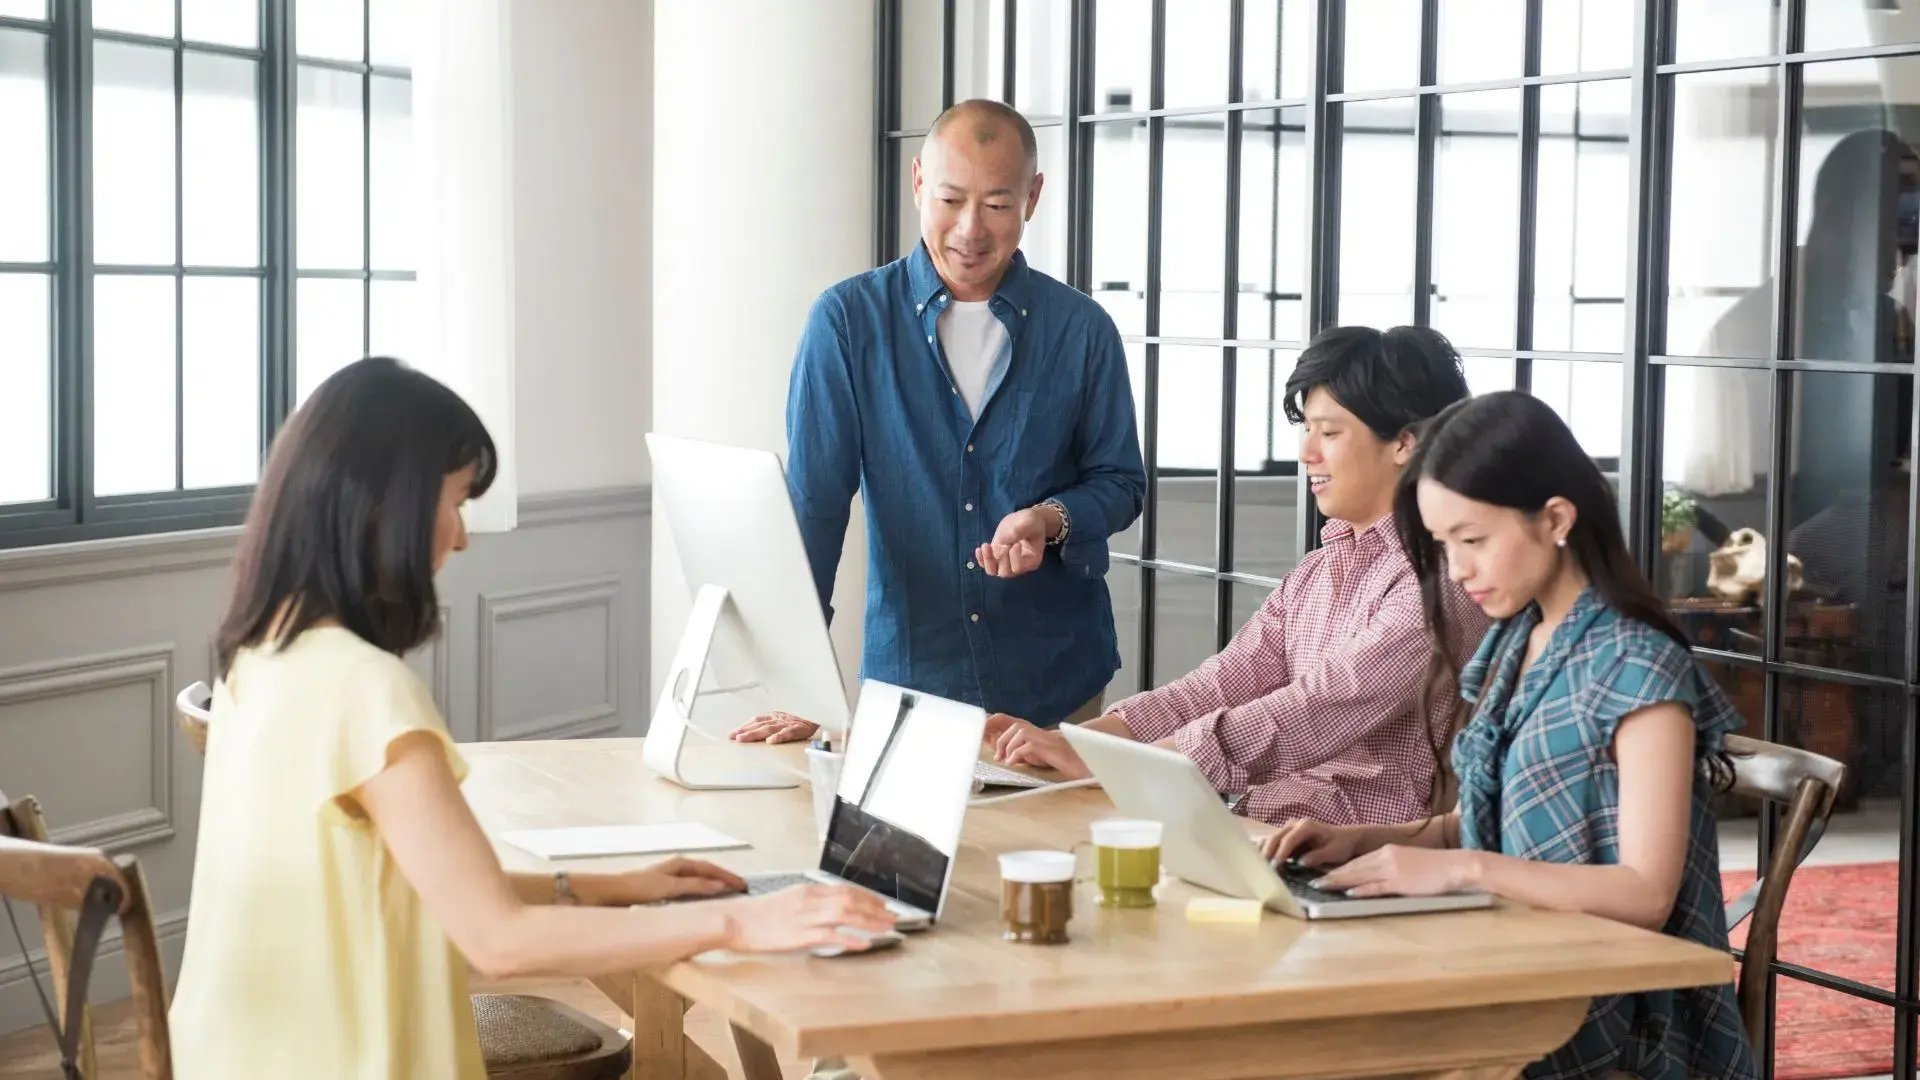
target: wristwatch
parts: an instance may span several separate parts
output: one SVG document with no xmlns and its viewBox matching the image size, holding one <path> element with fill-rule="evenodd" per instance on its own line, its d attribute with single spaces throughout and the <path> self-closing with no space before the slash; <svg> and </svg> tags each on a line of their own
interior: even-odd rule
<svg viewBox="0 0 1920 1080">
<path fill-rule="evenodd" d="M 1058 513 L 1061 523 L 1060 531 L 1056 536 L 1045 541 L 1047 547 L 1058 547 L 1065 543 L 1069 535 L 1071 524 L 1070 517 L 1066 507 L 1059 500 L 1051 498 L 1043 501 L 1040 505 L 1051 507 Z"/>
</svg>

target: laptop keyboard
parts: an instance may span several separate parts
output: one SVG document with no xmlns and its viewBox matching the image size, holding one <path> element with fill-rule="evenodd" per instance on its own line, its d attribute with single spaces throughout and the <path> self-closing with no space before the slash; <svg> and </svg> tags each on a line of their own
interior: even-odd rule
<svg viewBox="0 0 1920 1080">
<path fill-rule="evenodd" d="M 1347 901 L 1354 899 L 1342 893 L 1315 888 L 1311 883 L 1327 873 L 1325 869 L 1310 869 L 1289 863 L 1281 865 L 1277 869 L 1283 883 L 1297 899 L 1315 903 L 1325 903 Z"/>
<path fill-rule="evenodd" d="M 974 766 L 974 779 L 984 786 L 993 786 L 1023 788 L 1035 788 L 1047 786 L 1051 782 L 990 763 L 977 761 Z"/>
<path fill-rule="evenodd" d="M 813 878 L 801 873 L 769 873 L 752 875 L 746 878 L 748 885 L 747 894 L 752 896 L 763 895 L 783 890 L 790 887 L 815 883 Z"/>
</svg>

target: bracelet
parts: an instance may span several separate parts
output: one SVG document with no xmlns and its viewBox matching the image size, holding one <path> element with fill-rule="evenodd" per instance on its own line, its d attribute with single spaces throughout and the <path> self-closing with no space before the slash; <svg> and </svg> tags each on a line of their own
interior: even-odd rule
<svg viewBox="0 0 1920 1080">
<path fill-rule="evenodd" d="M 1067 540 L 1070 533 L 1071 525 L 1070 516 L 1065 506 L 1057 499 L 1046 499 L 1040 505 L 1054 508 L 1060 517 L 1061 523 L 1061 529 L 1057 536 L 1046 541 L 1046 546 L 1055 547 L 1063 545 Z"/>
<path fill-rule="evenodd" d="M 556 870 L 553 875 L 554 895 L 554 900 L 557 905 L 577 905 L 578 899 L 572 888 L 567 870 Z"/>
</svg>

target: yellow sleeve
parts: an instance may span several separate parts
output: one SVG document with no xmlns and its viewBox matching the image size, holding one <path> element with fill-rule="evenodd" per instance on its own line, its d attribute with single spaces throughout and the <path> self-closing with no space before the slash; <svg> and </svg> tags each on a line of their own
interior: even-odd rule
<svg viewBox="0 0 1920 1080">
<path fill-rule="evenodd" d="M 379 663 L 357 665 L 340 690 L 343 707 L 331 747 L 332 759 L 328 785 L 330 794 L 321 811 L 332 823 L 364 828 L 370 823 L 352 793 L 390 765 L 393 747 L 402 738 L 418 733 L 430 734 L 439 743 L 457 783 L 466 779 L 468 766 L 449 733 L 426 685 L 397 658 L 383 657 Z"/>
</svg>

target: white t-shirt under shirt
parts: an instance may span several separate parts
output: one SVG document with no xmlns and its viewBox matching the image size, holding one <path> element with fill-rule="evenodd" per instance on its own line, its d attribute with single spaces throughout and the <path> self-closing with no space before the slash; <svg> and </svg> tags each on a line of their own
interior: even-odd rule
<svg viewBox="0 0 1920 1080">
<path fill-rule="evenodd" d="M 942 348 L 959 392 L 972 415 L 977 418 L 991 378 L 1005 350 L 1010 349 L 1010 338 L 1005 327 L 991 310 L 989 302 L 954 302 L 937 318 L 937 331 Z"/>
</svg>

